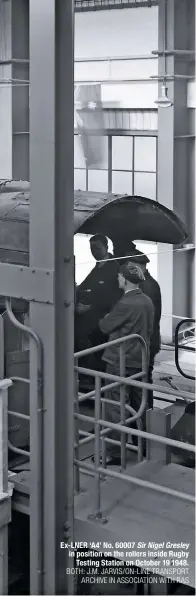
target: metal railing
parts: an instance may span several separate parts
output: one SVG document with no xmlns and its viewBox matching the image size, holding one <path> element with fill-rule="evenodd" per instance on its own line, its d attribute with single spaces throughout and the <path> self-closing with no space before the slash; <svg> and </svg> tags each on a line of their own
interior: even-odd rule
<svg viewBox="0 0 196 596">
<path fill-rule="evenodd" d="M 148 363 L 148 351 L 145 342 L 141 336 L 134 334 L 91 348 L 78 352 L 74 355 L 75 363 L 75 454 L 74 462 L 76 472 L 75 479 L 75 488 L 78 493 L 80 489 L 80 470 L 95 476 L 96 488 L 95 495 L 95 515 L 99 517 L 102 515 L 101 508 L 101 477 L 108 476 L 116 478 L 163 493 L 190 501 L 194 501 L 193 496 L 166 488 L 111 470 L 106 470 L 106 444 L 110 443 L 119 446 L 121 453 L 121 469 L 126 470 L 126 455 L 128 450 L 136 451 L 139 463 L 143 457 L 143 439 L 157 442 L 196 454 L 195 447 L 189 444 L 156 435 L 142 430 L 141 417 L 146 410 L 148 389 L 160 394 L 160 397 L 156 395 L 156 399 L 163 399 L 163 393 L 169 402 L 171 397 L 182 398 L 185 402 L 195 401 L 194 396 L 185 391 L 176 390 L 147 382 Z M 78 365 L 78 359 L 102 351 L 109 346 L 119 346 L 119 354 L 120 358 L 119 375 L 90 369 Z M 142 369 L 130 377 L 126 377 L 125 356 L 126 342 L 136 340 L 140 342 L 142 355 Z M 34 336 L 32 330 L 18 322 L 12 311 L 9 301 L 5 301 L 8 315 L 13 324 L 19 326 L 21 330 L 31 334 L 36 341 L 38 349 L 38 392 L 42 391 L 42 348 L 36 335 Z M 95 466 L 80 460 L 79 453 L 80 447 L 95 440 Z M 137 413 L 126 401 L 126 390 L 132 387 L 137 387 L 141 389 L 141 403 Z M 83 395 L 79 394 L 79 374 L 91 376 L 95 379 L 95 389 Z M 106 403 L 120 408 L 120 423 L 114 424 L 105 419 L 105 411 Z M 88 399 L 95 400 L 95 417 L 79 413 L 79 406 Z M 105 392 L 116 387 L 120 387 L 120 398 L 119 402 L 104 397 Z M 94 423 L 95 427 L 94 433 L 80 430 L 79 425 L 80 421 Z M 30 452 L 15 447 L 9 443 L 9 448 L 20 455 L 30 456 Z M 138 447 L 128 443 L 126 439 L 129 435 L 138 437 Z M 21 413 L 8 410 L 8 414 L 24 419 L 30 420 L 30 417 Z M 112 430 L 118 431 L 120 435 L 120 440 L 114 440 L 109 437 Z M 20 382 L 29 383 L 29 379 L 18 377 L 12 377 L 12 382 Z M 38 424 L 40 424 L 39 416 L 43 409 L 38 406 Z M 100 459 L 101 443 L 102 445 L 102 465 L 100 465 Z M 128 426 L 136 422 L 137 430 Z M 101 380 L 108 382 L 105 386 L 101 386 Z M 42 402 L 38 402 L 40 407 Z"/>
<path fill-rule="evenodd" d="M 37 349 L 37 408 L 38 422 L 38 426 L 40 430 L 39 435 L 39 439 L 41 445 L 42 442 L 42 427 L 43 421 L 39 418 L 42 418 L 43 410 L 43 357 L 42 346 L 40 340 L 30 327 L 28 327 L 19 322 L 12 311 L 11 304 L 10 300 L 6 299 L 5 302 L 6 309 L 9 319 L 13 325 L 32 338 L 36 345 Z M 14 446 L 9 440 L 8 445 L 10 451 L 20 455 L 24 455 L 30 458 L 30 451 L 27 451 Z M 19 412 L 8 410 L 8 415 L 14 416 L 18 418 L 25 419 L 30 421 L 30 416 Z M 12 382 L 18 382 L 28 384 L 30 384 L 30 380 L 26 378 L 16 376 L 11 378 Z M 42 453 L 42 447 L 40 453 Z"/>
<path fill-rule="evenodd" d="M 36 440 L 38 443 L 38 457 L 36 463 L 36 470 L 31 471 L 31 478 L 33 475 L 34 493 L 36 501 L 36 513 L 34 516 L 33 522 L 38 528 L 37 546 L 39 555 L 39 568 L 37 569 L 40 585 L 42 581 L 43 569 L 43 550 L 44 528 L 43 501 L 43 482 L 44 478 L 43 471 L 43 416 L 44 409 L 43 404 L 43 391 L 44 387 L 43 370 L 43 346 L 41 341 L 37 334 L 32 329 L 32 328 L 20 323 L 13 313 L 10 299 L 5 299 L 6 310 L 10 321 L 14 326 L 30 337 L 36 347 L 35 352 L 36 364 L 35 368 L 36 380 L 36 388 L 33 401 L 31 415 L 36 416 L 36 436 L 33 437 L 30 429 L 30 441 Z M 18 454 L 30 457 L 32 453 L 15 447 L 9 442 L 8 446 L 13 451 Z M 30 381 L 22 377 L 12 377 L 16 382 L 29 383 Z M 15 413 L 16 417 L 26 418 L 25 414 Z M 41 593 L 42 590 L 40 586 L 38 593 Z M 14 412 L 8 411 L 9 414 Z"/>
<path fill-rule="evenodd" d="M 179 349 L 195 353 L 195 347 L 192 347 L 187 345 L 183 343 L 179 343 L 179 332 L 182 326 L 183 325 L 187 323 L 194 323 L 195 325 L 195 319 L 192 319 L 189 318 L 182 320 L 177 324 L 175 332 L 175 364 L 178 371 L 184 378 L 195 381 L 195 376 L 190 375 L 184 372 L 181 367 L 179 361 Z M 188 329 L 185 330 L 188 331 Z"/>
<path fill-rule="evenodd" d="M 8 440 L 8 448 L 13 452 L 20 455 L 24 455 L 29 458 L 30 458 L 30 451 L 27 451 L 23 449 L 16 447 Z M 12 416 L 20 419 L 29 421 L 30 424 L 30 415 L 24 414 L 23 413 L 11 410 L 8 409 L 8 416 Z M 13 376 L 15 377 L 10 377 L 10 379 L 13 383 L 18 382 L 30 385 L 30 380 L 22 377 Z"/>
<path fill-rule="evenodd" d="M 186 402 L 196 400 L 188 392 L 176 390 L 145 382 L 147 375 L 147 348 L 143 339 L 137 335 L 132 335 L 75 353 L 75 412 L 76 428 L 75 457 L 74 462 L 76 471 L 75 484 L 76 491 L 80 491 L 80 471 L 95 476 L 95 499 L 93 516 L 102 519 L 101 496 L 101 480 L 105 476 L 116 478 L 132 484 L 185 500 L 189 502 L 195 502 L 194 496 L 139 479 L 121 472 L 106 469 L 105 443 L 110 442 L 121 447 L 121 470 L 126 470 L 126 450 L 133 447 L 126 443 L 126 436 L 138 436 L 138 460 L 142 460 L 142 439 L 146 439 L 195 454 L 196 450 L 194 446 L 141 430 L 141 417 L 147 406 L 147 390 L 155 390 L 161 394 L 183 398 Z M 79 358 L 98 352 L 112 345 L 119 346 L 120 356 L 120 375 L 114 375 L 77 366 Z M 142 371 L 131 377 L 125 377 L 125 345 L 128 340 L 140 340 L 142 352 Z M 141 389 L 141 404 L 138 411 L 134 413 L 133 409 L 125 403 L 125 387 L 137 387 Z M 95 440 L 95 465 L 79 460 L 79 445 Z M 79 396 L 78 374 L 87 375 L 95 378 L 95 390 Z M 116 407 L 120 407 L 120 423 L 115 424 L 105 419 L 104 407 L 107 402 Z M 79 413 L 79 404 L 88 398 L 95 400 L 95 417 L 90 416 Z M 102 394 L 120 384 L 120 402 L 104 399 Z M 80 439 L 78 421 L 94 422 L 95 428 L 94 434 L 82 431 L 84 438 Z M 120 441 L 109 439 L 108 435 L 112 430 L 118 431 L 120 435 Z M 138 430 L 127 426 L 137 420 Z M 103 387 L 101 385 L 101 379 L 112 382 Z M 126 407 L 133 416 L 125 419 Z M 102 442 L 102 466 L 100 460 L 100 456 L 101 440 Z M 144 381 L 138 381 L 139 376 Z"/>
<path fill-rule="evenodd" d="M 74 355 L 77 361 L 75 365 L 75 388 L 76 392 L 75 399 L 76 441 L 75 445 L 76 457 L 74 461 L 76 465 L 76 490 L 80 491 L 79 460 L 79 445 L 95 440 L 95 463 L 97 470 L 100 465 L 100 443 L 102 439 L 103 465 L 104 469 L 106 464 L 105 441 L 121 446 L 121 466 L 124 470 L 126 466 L 126 436 L 121 432 L 121 440 L 109 439 L 107 436 L 110 431 L 109 425 L 100 433 L 99 421 L 102 407 L 102 417 L 105 418 L 105 405 L 109 404 L 120 408 L 120 415 L 121 423 L 127 425 L 136 421 L 141 431 L 141 423 L 140 418 L 145 410 L 147 402 L 147 391 L 144 383 L 142 386 L 142 398 L 140 408 L 137 412 L 126 403 L 126 397 L 125 388 L 133 383 L 135 378 L 142 378 L 147 379 L 147 370 L 148 352 L 146 344 L 143 338 L 136 334 L 128 336 L 79 352 Z M 78 366 L 78 359 L 83 356 L 86 356 L 104 349 L 107 345 L 112 346 L 119 346 L 120 365 L 119 370 L 120 376 L 112 375 Z M 131 340 L 136 340 L 140 342 L 142 353 L 142 370 L 136 374 L 129 378 L 125 377 L 125 344 Z M 78 373 L 83 374 L 90 375 L 95 377 L 95 391 L 81 396 L 78 395 Z M 88 398 L 95 399 L 95 418 L 90 417 L 79 413 L 79 403 Z M 78 421 L 87 421 L 91 422 L 95 422 L 95 433 L 80 440 L 79 435 Z M 120 386 L 120 402 L 101 397 L 101 394 L 116 386 Z M 96 489 L 97 505 L 100 500 L 100 473 L 96 474 Z M 140 462 L 142 458 L 142 438 L 139 438 L 138 445 L 138 458 Z M 112 380 L 115 382 L 107 384 L 105 387 L 101 387 L 101 379 Z M 126 418 L 126 410 L 133 415 Z"/>
</svg>

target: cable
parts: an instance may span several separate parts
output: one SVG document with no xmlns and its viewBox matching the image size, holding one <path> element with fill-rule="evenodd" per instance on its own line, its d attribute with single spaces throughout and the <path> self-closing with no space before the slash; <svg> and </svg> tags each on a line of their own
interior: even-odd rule
<svg viewBox="0 0 196 596">
<path fill-rule="evenodd" d="M 191 246 L 191 247 L 187 246 L 177 249 L 172 249 L 160 251 L 156 253 L 155 252 L 151 253 L 142 253 L 139 255 L 137 255 L 138 259 L 141 257 L 146 256 L 157 256 L 161 254 L 186 251 L 195 250 L 195 245 Z M 97 261 L 97 263 L 112 261 L 119 261 L 119 260 L 135 258 L 136 255 L 131 254 L 133 255 L 129 255 L 117 257 L 113 257 L 109 259 L 105 259 Z M 174 319 L 185 320 L 191 320 L 194 318 L 190 317 L 185 317 L 177 315 L 168 314 L 162 313 L 161 317 L 176 318 Z M 76 262 L 76 266 L 83 265 L 91 265 L 93 261 L 86 261 L 82 262 Z"/>
<path fill-rule="evenodd" d="M 195 245 L 191 245 L 191 247 L 187 246 L 177 249 L 172 249 L 160 251 L 156 253 L 155 252 L 147 253 L 142 253 L 139 255 L 133 255 L 135 254 L 130 255 L 115 257 L 111 257 L 110 259 L 106 259 L 98 260 L 97 263 L 101 263 L 110 261 L 119 261 L 119 260 L 135 258 L 137 256 L 139 260 L 139 258 L 145 256 L 158 256 L 161 254 L 171 253 L 176 252 L 188 251 L 193 250 L 195 249 Z M 82 262 L 77 262 L 76 265 L 88 265 L 92 264 L 92 261 L 86 261 Z"/>
<path fill-rule="evenodd" d="M 170 314 L 166 314 L 162 313 L 161 316 L 164 317 L 174 318 L 187 321 L 189 320 L 192 321 L 193 319 L 193 317 L 187 317 L 181 316 Z"/>
</svg>

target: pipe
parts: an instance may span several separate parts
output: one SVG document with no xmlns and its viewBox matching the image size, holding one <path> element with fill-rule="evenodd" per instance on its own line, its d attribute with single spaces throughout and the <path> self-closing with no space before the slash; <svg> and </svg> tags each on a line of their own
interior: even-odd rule
<svg viewBox="0 0 196 596">
<path fill-rule="evenodd" d="M 15 376 L 11 377 L 10 376 L 10 380 L 12 380 L 14 382 L 22 382 L 20 383 L 30 384 L 30 380 L 26 378 Z"/>
<path fill-rule="evenodd" d="M 10 299 L 6 298 L 5 303 L 6 308 L 9 319 L 15 327 L 26 333 L 31 337 L 35 344 L 37 349 L 37 393 L 35 397 L 35 407 L 37 411 L 38 436 L 39 438 L 39 450 L 38 448 L 39 458 L 37 464 L 38 476 L 37 480 L 39 505 L 37 513 L 39 517 L 39 523 L 38 525 L 39 529 L 38 544 L 40 559 L 38 572 L 40 584 L 40 588 L 39 593 L 42 594 L 43 563 L 43 549 L 44 531 L 43 522 L 44 524 L 43 515 L 43 473 L 43 414 L 44 410 L 43 403 L 43 347 L 40 339 L 36 333 L 29 327 L 19 322 L 12 311 Z M 23 450 L 18 450 L 18 448 L 8 445 L 12 451 L 30 456 L 30 453 Z"/>
<path fill-rule="evenodd" d="M 16 447 L 11 444 L 9 440 L 8 441 L 8 447 L 10 450 L 11 451 L 17 454 L 24 455 L 28 457 L 29 459 L 30 455 L 30 452 L 24 450 Z"/>
<path fill-rule="evenodd" d="M 91 57 L 77 58 L 75 59 L 75 63 L 84 63 L 105 62 L 109 62 L 128 61 L 149 60 L 153 60 L 157 59 L 157 56 L 150 54 L 146 55 L 136 55 L 124 56 L 120 56 L 114 57 L 116 56 L 108 57 Z"/>
<path fill-rule="evenodd" d="M 26 420 L 30 421 L 30 416 L 28 415 L 22 414 L 22 413 L 9 410 L 8 411 L 8 415 L 10 415 Z"/>
</svg>

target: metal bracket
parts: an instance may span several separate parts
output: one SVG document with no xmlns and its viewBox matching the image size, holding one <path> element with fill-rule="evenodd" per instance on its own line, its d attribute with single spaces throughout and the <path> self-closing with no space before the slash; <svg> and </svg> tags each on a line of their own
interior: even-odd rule
<svg viewBox="0 0 196 596">
<path fill-rule="evenodd" d="M 2 296 L 22 299 L 31 302 L 50 304 L 54 304 L 54 271 L 10 264 L 4 263 L 0 263 L 1 294 Z"/>
<path fill-rule="evenodd" d="M 102 511 L 100 511 L 96 513 L 92 513 L 87 516 L 87 519 L 94 522 L 104 524 L 108 523 L 108 519 L 104 517 L 103 516 Z"/>
<path fill-rule="evenodd" d="M 78 492 L 75 488 L 74 491 L 74 497 L 76 497 L 82 494 L 87 493 L 87 489 L 81 488 L 80 489 Z"/>
</svg>

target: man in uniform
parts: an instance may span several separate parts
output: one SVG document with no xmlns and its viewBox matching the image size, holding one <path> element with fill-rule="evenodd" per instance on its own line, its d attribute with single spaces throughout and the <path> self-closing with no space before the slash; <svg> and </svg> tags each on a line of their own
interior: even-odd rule
<svg viewBox="0 0 196 596">
<path fill-rule="evenodd" d="M 76 340 L 78 349 L 84 349 L 87 347 L 99 345 L 105 340 L 104 336 L 99 327 L 99 320 L 105 316 L 112 308 L 119 299 L 121 295 L 118 283 L 118 276 L 119 264 L 116 260 L 112 260 L 112 255 L 108 250 L 108 240 L 103 234 L 97 234 L 90 239 L 90 247 L 92 255 L 96 261 L 95 266 L 85 280 L 81 283 L 76 292 L 75 318 Z M 101 358 L 102 355 L 100 351 L 100 355 L 96 354 L 96 364 L 100 359 L 100 366 L 103 370 L 103 362 Z"/>
<path fill-rule="evenodd" d="M 144 280 L 144 276 L 140 268 L 136 265 L 129 262 L 121 266 L 118 273 L 119 287 L 123 291 L 123 295 L 111 312 L 100 321 L 100 327 L 101 331 L 109 336 L 108 342 L 113 340 L 134 334 L 140 335 L 144 340 L 148 349 L 147 359 L 148 357 L 151 338 L 153 327 L 153 318 L 154 312 L 152 301 L 139 289 L 139 284 Z M 125 343 L 125 366 L 126 376 L 131 376 L 142 371 L 142 353 L 141 342 L 135 338 L 130 340 Z M 118 345 L 108 346 L 103 355 L 103 359 L 106 363 L 106 370 L 108 374 L 119 375 L 120 371 L 120 349 Z M 132 387 L 130 391 L 126 388 L 126 399 L 137 412 L 141 404 L 142 393 L 140 388 L 136 387 Z M 118 445 L 109 444 L 108 450 L 107 465 L 118 465 L 120 462 L 120 450 Z M 106 404 L 106 418 L 109 422 L 118 423 L 120 419 L 120 408 L 110 404 Z M 120 386 L 108 390 L 107 394 L 107 398 L 120 403 Z M 120 434 L 112 430 L 111 439 L 119 440 Z M 145 430 L 145 413 L 143 419 L 143 427 Z M 107 384 L 112 382 L 107 380 Z"/>
</svg>

